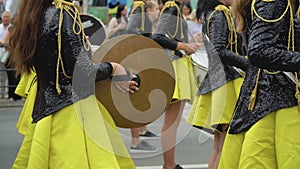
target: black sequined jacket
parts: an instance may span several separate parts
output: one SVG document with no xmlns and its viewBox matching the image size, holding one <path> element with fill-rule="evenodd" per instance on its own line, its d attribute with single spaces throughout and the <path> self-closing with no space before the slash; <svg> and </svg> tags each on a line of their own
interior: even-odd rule
<svg viewBox="0 0 300 169">
<path fill-rule="evenodd" d="M 128 21 L 127 27 L 126 28 L 126 32 L 130 34 L 137 34 L 142 35 L 149 38 L 152 38 L 152 22 L 147 13 L 146 14 L 146 10 L 144 7 L 144 12 L 142 12 L 142 7 L 140 6 L 136 8 L 136 10 L 131 13 L 130 14 Z M 144 17 L 144 22 L 142 22 L 142 21 Z M 145 25 L 142 25 L 143 24 Z"/>
<path fill-rule="evenodd" d="M 204 37 L 204 42 L 206 50 L 208 55 L 209 63 L 208 72 L 205 77 L 201 85 L 197 94 L 205 94 L 214 90 L 232 80 L 242 76 L 238 72 L 233 66 L 245 70 L 249 64 L 248 60 L 243 56 L 236 53 L 236 47 L 239 54 L 245 53 L 242 50 L 242 42 L 241 38 L 236 37 L 235 42 L 236 40 L 237 45 L 233 44 L 233 48 L 230 47 L 229 42 L 230 31 L 226 17 L 223 11 L 218 10 L 214 11 L 210 11 L 206 12 L 204 28 L 203 32 L 205 32 Z"/>
<path fill-rule="evenodd" d="M 61 56 L 62 54 L 63 65 L 67 75 L 72 77 L 71 78 L 67 78 L 62 71 L 62 66 L 59 67 L 59 81 L 58 83 L 61 90 L 61 94 L 58 94 L 56 86 L 58 51 L 58 33 L 59 17 L 60 11 L 55 6 L 51 4 L 51 0 L 49 2 L 43 10 L 41 17 L 38 35 L 38 42 L 34 56 L 34 66 L 36 70 L 38 82 L 38 87 L 32 116 L 35 123 L 46 116 L 56 112 L 65 107 L 81 99 L 94 94 L 94 89 L 95 79 L 100 80 L 108 78 L 112 71 L 112 66 L 108 63 L 96 64 L 91 62 L 91 50 L 85 50 L 83 46 L 82 36 L 74 34 L 73 29 L 73 25 L 74 21 L 66 11 L 63 12 L 63 19 L 61 35 L 62 35 Z"/>
<path fill-rule="evenodd" d="M 296 42 L 296 50 L 298 47 L 298 51 L 294 52 L 287 50 L 290 24 L 290 9 L 284 15 L 284 12 L 287 7 L 287 0 L 279 0 L 268 2 L 258 0 L 255 4 L 255 9 L 260 16 L 268 20 L 276 19 L 283 15 L 285 16 L 276 22 L 265 22 L 256 15 L 255 14 L 252 20 L 250 6 L 249 7 L 248 15 L 246 20 L 248 24 L 248 34 L 249 38 L 248 43 L 248 54 L 249 60 L 252 66 L 247 69 L 246 76 L 240 92 L 240 96 L 237 103 L 233 119 L 230 125 L 230 129 L 229 133 L 234 134 L 246 131 L 255 123 L 270 113 L 280 109 L 298 105 L 295 97 L 296 87 L 294 83 L 284 74 L 282 72 L 276 73 L 275 71 L 299 72 L 300 68 L 300 56 L 298 42 Z M 255 86 L 258 73 L 258 68 L 262 68 L 258 79 L 256 98 L 253 111 L 248 110 L 248 106 L 250 101 L 250 96 Z M 299 22 L 295 22 L 295 40 L 299 41 Z"/>
<path fill-rule="evenodd" d="M 180 16 L 178 12 L 179 12 L 177 7 L 173 6 L 174 7 L 166 8 L 163 12 L 159 20 L 153 36 L 153 39 L 163 47 L 171 50 L 176 51 L 177 46 L 179 41 L 180 42 L 188 43 L 187 24 L 183 17 L 178 17 Z M 180 3 L 176 1 L 175 2 L 180 8 Z M 177 20 L 179 20 L 179 24 L 177 24 Z M 180 52 L 177 53 L 180 54 Z"/>
</svg>

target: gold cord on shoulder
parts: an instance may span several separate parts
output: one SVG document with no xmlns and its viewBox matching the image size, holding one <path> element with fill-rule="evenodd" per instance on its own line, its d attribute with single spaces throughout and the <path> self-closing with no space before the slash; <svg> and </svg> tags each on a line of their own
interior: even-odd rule
<svg viewBox="0 0 300 169">
<path fill-rule="evenodd" d="M 172 7 L 176 7 L 177 9 L 177 20 L 176 29 L 174 35 L 169 34 L 169 36 L 172 38 L 170 39 L 174 39 L 177 33 L 179 28 L 179 23 L 180 25 L 181 31 L 180 38 L 183 39 L 184 37 L 183 31 L 182 18 L 182 14 L 181 14 L 179 6 L 174 2 L 176 1 L 171 0 L 173 1 L 170 1 L 166 2 L 163 8 L 160 13 L 159 19 L 160 19 L 165 9 L 171 8 Z"/>
<path fill-rule="evenodd" d="M 287 1 L 287 4 L 288 3 L 286 8 L 282 15 L 279 18 L 275 19 L 268 19 L 264 18 L 258 14 L 255 8 L 255 6 L 256 0 L 252 0 L 251 9 L 252 19 L 254 19 L 254 15 L 260 19 L 261 20 L 268 23 L 273 23 L 278 22 L 283 19 L 283 18 L 287 13 L 289 10 L 290 20 L 290 24 L 288 36 L 288 45 L 287 50 L 292 51 L 294 51 L 295 42 L 294 31 L 294 21 L 293 17 L 294 17 L 292 8 L 290 0 Z M 256 97 L 258 83 L 259 81 L 260 70 L 259 68 L 257 75 L 256 83 L 254 88 L 250 97 L 250 101 L 248 109 L 252 111 L 253 111 Z M 299 86 L 299 82 L 298 75 L 295 71 L 296 90 L 296 94 L 295 95 L 297 99 L 298 105 L 298 112 L 300 112 L 300 101 Z M 269 72 L 271 71 L 264 70 L 264 72 L 270 74 L 274 75 L 279 73 L 282 71 Z M 266 2 L 273 2 L 273 0 L 263 0 Z"/>
<path fill-rule="evenodd" d="M 73 32 L 77 35 L 82 34 L 82 42 L 83 44 L 85 49 L 88 50 L 90 49 L 90 46 L 88 42 L 84 33 L 83 27 L 81 21 L 80 16 L 78 11 L 73 3 L 62 0 L 54 0 L 52 4 L 58 9 L 60 10 L 59 22 L 58 39 L 58 56 L 56 70 L 56 89 L 58 94 L 62 93 L 59 85 L 59 70 L 60 66 L 65 77 L 70 78 L 72 77 L 68 75 L 67 75 L 65 70 L 61 53 L 62 37 L 61 31 L 62 31 L 63 16 L 63 12 L 64 10 L 72 17 L 74 21 L 73 24 Z M 77 25 L 79 28 L 79 30 L 77 32 L 76 27 Z"/>
<path fill-rule="evenodd" d="M 281 16 L 279 18 L 275 19 L 268 19 L 264 18 L 258 14 L 255 8 L 255 6 L 256 0 L 253 0 L 251 5 L 251 9 L 254 14 L 260 19 L 265 22 L 277 22 L 281 20 L 282 20 L 282 19 L 286 14 L 290 8 L 291 6 L 290 1 L 288 0 L 288 4 L 285 10 Z M 267 2 L 271 2 L 273 1 L 269 1 Z"/>
<path fill-rule="evenodd" d="M 207 25 L 207 33 L 209 36 L 209 27 L 211 18 L 216 11 L 222 11 L 225 15 L 228 26 L 229 31 L 228 42 L 227 48 L 230 47 L 230 50 L 238 54 L 237 39 L 237 33 L 235 27 L 234 21 L 232 16 L 231 13 L 230 9 L 224 5 L 219 5 L 217 6 L 216 6 L 214 11 L 210 14 Z M 236 49 L 235 50 L 235 51 L 232 50 Z"/>
<path fill-rule="evenodd" d="M 129 17 L 132 15 L 135 10 L 139 7 L 141 7 L 141 18 L 142 16 L 141 27 L 137 29 L 140 29 L 138 30 L 144 31 L 145 27 L 144 29 L 145 23 L 145 3 L 142 1 L 135 1 L 134 3 L 133 1 L 133 6 Z"/>
</svg>

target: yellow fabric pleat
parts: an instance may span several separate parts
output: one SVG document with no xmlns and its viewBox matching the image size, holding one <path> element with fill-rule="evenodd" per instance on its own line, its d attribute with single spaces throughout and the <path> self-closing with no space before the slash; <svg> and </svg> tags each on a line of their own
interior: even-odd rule
<svg viewBox="0 0 300 169">
<path fill-rule="evenodd" d="M 16 127 L 17 128 L 19 133 L 25 135 L 28 130 L 29 126 L 31 125 L 32 119 L 32 112 L 34 104 L 36 93 L 37 88 L 37 84 L 36 73 L 33 71 L 30 72 L 30 73 L 22 75 L 19 83 L 15 91 L 15 93 L 25 98 L 26 98 L 25 102 L 18 120 Z"/>
<path fill-rule="evenodd" d="M 16 94 L 24 98 L 26 98 L 29 93 L 34 81 L 36 81 L 36 75 L 35 71 L 31 70 L 29 73 L 23 74 L 22 75 L 20 80 L 16 88 L 15 93 Z"/>
<path fill-rule="evenodd" d="M 101 168 L 106 169 L 133 169 L 135 168 L 134 164 L 129 155 L 121 137 L 112 119 L 107 111 L 100 102 L 98 102 L 95 96 L 91 96 L 66 107 L 61 110 L 42 119 L 38 123 L 30 125 L 13 166 L 14 169 L 31 168 L 31 169 L 52 168 L 57 168 L 72 169 L 76 168 L 85 169 L 89 169 L 93 168 L 97 169 Z"/>
<path fill-rule="evenodd" d="M 190 113 L 186 121 L 191 124 L 200 128 L 212 129 L 218 131 L 216 127 L 220 124 L 229 124 L 231 120 L 239 93 L 243 80 L 243 78 L 237 78 L 218 88 L 206 94 L 198 96 L 193 103 Z"/>
<path fill-rule="evenodd" d="M 186 100 L 190 103 L 192 103 L 195 98 L 197 90 L 196 82 L 195 79 L 193 71 L 193 66 L 191 62 L 187 57 L 182 57 L 182 58 L 171 61 L 174 69 L 175 75 L 175 89 L 172 97 L 174 101 L 185 100 Z"/>
<path fill-rule="evenodd" d="M 300 129 L 299 131 L 300 123 L 300 115 L 297 106 L 285 108 L 271 113 L 254 124 L 248 131 L 237 134 L 228 134 L 225 140 L 219 165 L 219 169 L 237 168 L 240 169 L 264 169 L 262 168 L 271 169 L 297 169 L 300 165 Z"/>
</svg>

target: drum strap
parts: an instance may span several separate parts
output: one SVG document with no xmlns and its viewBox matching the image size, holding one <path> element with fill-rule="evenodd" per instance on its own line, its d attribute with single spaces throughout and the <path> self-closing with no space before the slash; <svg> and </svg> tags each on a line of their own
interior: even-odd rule
<svg viewBox="0 0 300 169">
<path fill-rule="evenodd" d="M 116 75 L 111 77 L 112 81 L 133 81 L 137 82 L 138 85 L 136 86 L 139 87 L 140 85 L 140 76 L 139 78 L 138 74 L 133 73 L 133 75 L 136 77 L 132 78 L 131 75 L 131 74 L 126 68 L 127 75 Z"/>
</svg>

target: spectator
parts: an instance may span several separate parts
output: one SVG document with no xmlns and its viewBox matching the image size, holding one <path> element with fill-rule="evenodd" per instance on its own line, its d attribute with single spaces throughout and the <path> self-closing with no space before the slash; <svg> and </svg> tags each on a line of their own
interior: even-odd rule
<svg viewBox="0 0 300 169">
<path fill-rule="evenodd" d="M 0 41 L 2 41 L 4 37 L 7 33 L 8 32 L 8 28 L 11 24 L 11 16 L 10 12 L 6 11 L 2 13 L 2 15 L 1 20 L 2 18 L 2 23 L 0 25 Z"/>
<path fill-rule="evenodd" d="M 189 20 L 190 18 L 189 17 L 190 13 L 191 15 L 192 9 L 190 2 L 184 1 L 181 6 L 181 10 L 183 17 L 185 20 Z"/>
<path fill-rule="evenodd" d="M 204 15 L 201 16 L 203 16 L 202 18 L 198 20 L 196 17 L 196 10 L 193 10 L 189 17 L 191 19 L 187 21 L 189 34 L 189 41 L 192 42 L 202 42 L 202 30 L 204 19 Z"/>
<path fill-rule="evenodd" d="M 12 64 L 11 64 L 9 60 L 5 65 L 8 70 L 7 69 L 8 86 L 8 98 L 15 101 L 18 100 L 22 99 L 21 98 L 19 95 L 15 94 L 15 90 L 18 83 L 20 79 L 19 77 L 20 76 L 16 77 L 16 73 Z M 8 31 L 4 38 L 1 42 L 2 45 L 5 46 L 6 49 L 9 53 L 9 40 L 11 36 L 11 34 L 13 30 L 13 26 L 9 26 L 8 29 Z"/>
<path fill-rule="evenodd" d="M 119 4 L 116 16 L 111 19 L 108 25 L 108 35 L 109 37 L 113 37 L 127 33 L 126 32 L 126 28 L 128 21 L 126 16 L 127 14 L 127 6 L 122 4 Z"/>
<path fill-rule="evenodd" d="M 7 75 L 5 71 L 6 70 L 5 63 L 0 63 L 0 98 L 6 98 L 7 96 L 7 87 L 6 89 L 7 83 Z M 8 31 L 8 27 L 10 26 L 11 17 L 10 12 L 6 11 L 5 10 L 2 14 L 2 23 L 0 25 L 0 42 L 4 39 L 5 33 L 6 35 Z"/>
</svg>

